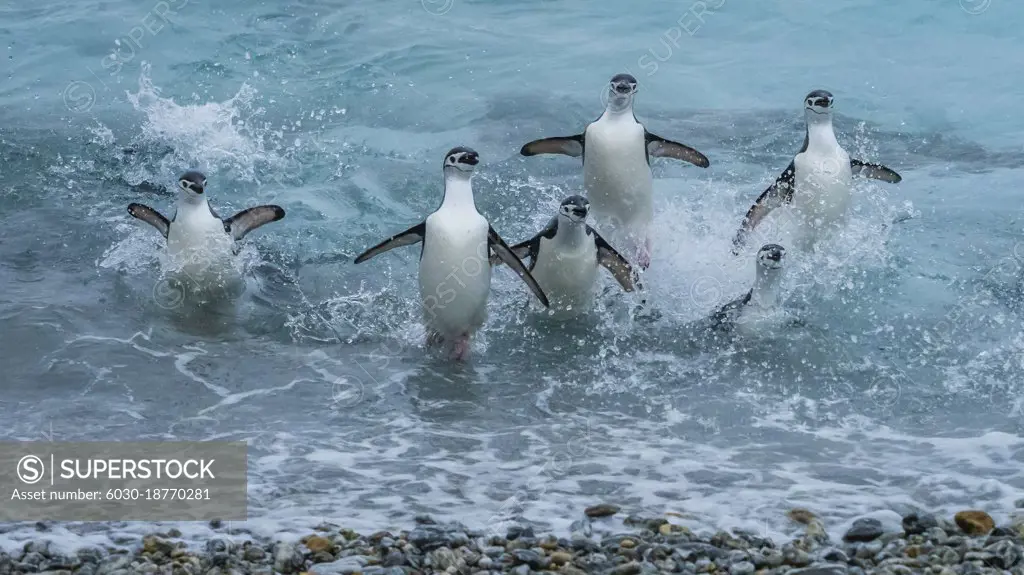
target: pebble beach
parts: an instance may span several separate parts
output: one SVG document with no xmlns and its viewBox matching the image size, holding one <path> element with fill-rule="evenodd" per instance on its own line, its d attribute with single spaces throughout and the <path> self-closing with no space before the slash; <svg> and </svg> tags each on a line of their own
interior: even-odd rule
<svg viewBox="0 0 1024 575">
<path fill-rule="evenodd" d="M 1010 515 L 1010 524 L 998 526 L 985 511 L 965 510 L 950 518 L 915 512 L 902 517 L 902 531 L 887 530 L 880 520 L 868 517 L 856 520 L 840 540 L 831 540 L 822 521 L 809 509 L 792 509 L 787 518 L 801 527 L 802 535 L 784 543 L 739 530 L 702 535 L 672 521 L 683 515 L 670 513 L 663 517 L 626 516 L 615 504 L 600 504 L 586 509 L 567 538 L 535 532 L 532 527 L 511 526 L 501 535 L 470 529 L 459 523 L 440 523 L 428 516 L 418 516 L 412 529 L 393 532 L 358 533 L 338 525 L 322 524 L 296 542 L 246 539 L 219 522 L 211 522 L 212 529 L 225 534 L 198 545 L 181 541 L 182 533 L 174 529 L 144 536 L 141 541 L 126 546 L 85 547 L 67 555 L 59 552 L 43 534 L 14 553 L 0 553 L 0 574 L 41 573 L 52 575 L 115 575 L 144 574 L 193 575 L 328 575 L 529 574 L 538 573 L 625 575 L 669 573 L 751 575 L 947 575 L 1024 574 L 1024 509 Z M 612 523 L 622 526 L 623 532 L 598 536 L 596 527 Z"/>
</svg>

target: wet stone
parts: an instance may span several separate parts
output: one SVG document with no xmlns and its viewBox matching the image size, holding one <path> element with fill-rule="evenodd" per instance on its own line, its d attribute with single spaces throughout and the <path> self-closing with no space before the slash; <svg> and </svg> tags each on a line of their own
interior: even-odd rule
<svg viewBox="0 0 1024 575">
<path fill-rule="evenodd" d="M 856 520 L 843 538 L 845 542 L 867 542 L 875 540 L 883 534 L 883 529 L 882 524 L 879 520 L 872 518 L 862 518 Z"/>
<path fill-rule="evenodd" d="M 610 516 L 618 513 L 621 509 L 619 506 L 611 504 L 600 504 L 588 508 L 584 511 L 586 516 L 592 518 L 597 518 Z"/>
<path fill-rule="evenodd" d="M 609 575 L 637 575 L 643 570 L 640 564 L 636 562 L 630 562 L 612 569 Z"/>
<path fill-rule="evenodd" d="M 513 551 L 512 555 L 517 563 L 529 565 L 533 569 L 540 570 L 546 567 L 547 561 L 545 557 L 536 551 L 525 549 L 521 549 Z"/>
<path fill-rule="evenodd" d="M 849 571 L 848 567 L 844 565 L 813 565 L 811 566 L 789 571 L 786 575 L 847 575 Z"/>
<path fill-rule="evenodd" d="M 934 515 L 926 513 L 913 513 L 907 515 L 902 518 L 902 523 L 904 530 L 907 535 L 924 534 L 930 529 L 938 527 L 938 523 Z"/>
<path fill-rule="evenodd" d="M 506 540 L 512 541 L 521 538 L 535 538 L 533 527 L 512 526 L 508 530 L 506 536 Z"/>
<path fill-rule="evenodd" d="M 751 575 L 755 572 L 755 568 L 754 564 L 748 561 L 741 561 L 743 562 L 734 563 L 729 571 L 731 575 Z"/>
<path fill-rule="evenodd" d="M 985 548 L 985 551 L 993 556 L 990 564 L 1001 569 L 1009 569 L 1021 563 L 1022 555 L 1022 547 L 1009 540 L 1005 540 L 993 544 Z"/>
</svg>

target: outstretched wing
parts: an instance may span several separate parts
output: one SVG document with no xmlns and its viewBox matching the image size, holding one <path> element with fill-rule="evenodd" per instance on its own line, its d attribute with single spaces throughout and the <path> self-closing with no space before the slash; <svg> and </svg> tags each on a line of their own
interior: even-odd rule
<svg viewBox="0 0 1024 575">
<path fill-rule="evenodd" d="M 522 147 L 520 153 L 524 156 L 532 156 L 542 154 L 561 154 L 573 157 L 580 157 L 583 155 L 585 142 L 584 134 L 576 134 L 576 135 L 564 137 L 553 137 L 541 139 L 529 142 Z"/>
<path fill-rule="evenodd" d="M 550 220 L 548 224 L 532 238 L 510 247 L 511 251 L 521 260 L 525 260 L 528 256 L 530 260 L 528 268 L 531 272 L 536 263 L 536 259 L 539 252 L 540 242 L 541 238 L 552 238 L 557 234 L 558 221 L 557 216 Z M 490 265 L 499 265 L 503 262 L 496 253 L 491 255 L 490 260 Z"/>
<path fill-rule="evenodd" d="M 736 311 L 750 301 L 752 297 L 753 288 L 744 295 L 724 305 L 710 316 L 712 327 L 720 329 L 728 329 L 732 325 Z"/>
<path fill-rule="evenodd" d="M 162 215 L 154 209 L 145 205 L 137 203 L 130 203 L 127 209 L 130 215 L 143 221 L 155 227 L 162 235 L 166 239 L 168 236 L 170 223 L 167 218 Z"/>
<path fill-rule="evenodd" d="M 358 264 L 380 254 L 395 248 L 411 245 L 421 242 L 425 238 L 426 222 L 424 221 L 408 229 L 383 241 L 367 250 L 355 259 L 354 263 Z"/>
<path fill-rule="evenodd" d="M 529 271 L 506 243 L 491 226 L 489 226 L 488 237 L 489 246 L 493 252 L 521 278 L 526 283 L 536 296 L 546 307 L 550 306 L 548 299 L 539 285 Z"/>
<path fill-rule="evenodd" d="M 855 159 L 851 159 L 851 169 L 853 174 L 890 183 L 898 183 L 903 179 L 897 172 L 883 165 L 863 162 Z"/>
<path fill-rule="evenodd" d="M 240 240 L 250 232 L 264 225 L 285 218 L 285 209 L 275 205 L 265 205 L 249 208 L 237 213 L 223 221 L 225 229 L 235 240 Z"/>
<path fill-rule="evenodd" d="M 645 130 L 646 147 L 648 156 L 659 157 L 672 158 L 688 162 L 700 167 L 707 168 L 710 164 L 709 160 L 705 155 L 693 148 L 683 144 L 660 137 Z"/>
<path fill-rule="evenodd" d="M 635 275 L 631 264 L 591 227 L 587 225 L 587 233 L 593 235 L 597 249 L 598 263 L 607 269 L 626 292 L 631 292 L 635 290 L 633 279 Z"/>
<path fill-rule="evenodd" d="M 795 165 L 792 161 L 771 186 L 762 193 L 748 211 L 733 241 L 733 253 L 737 254 L 740 247 L 745 243 L 747 235 L 773 210 L 790 201 L 794 190 Z"/>
</svg>

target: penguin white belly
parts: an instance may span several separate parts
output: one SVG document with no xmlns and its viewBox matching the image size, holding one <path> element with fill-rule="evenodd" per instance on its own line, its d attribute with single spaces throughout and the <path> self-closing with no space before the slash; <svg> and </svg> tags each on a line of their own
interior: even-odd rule
<svg viewBox="0 0 1024 575">
<path fill-rule="evenodd" d="M 804 221 L 805 232 L 816 238 L 826 228 L 842 223 L 845 219 L 852 200 L 852 172 L 848 154 L 838 147 L 836 153 L 825 155 L 810 155 L 806 152 L 797 155 L 795 159 L 795 189 L 792 199 L 792 206 Z"/>
<path fill-rule="evenodd" d="M 598 273 L 596 248 L 591 241 L 574 249 L 556 248 L 554 240 L 542 239 L 536 263 L 531 272 L 549 299 L 550 309 L 557 315 L 574 315 L 587 311 L 593 303 L 595 285 Z"/>
<path fill-rule="evenodd" d="M 628 122 L 599 122 L 587 127 L 584 168 L 584 183 L 594 216 L 599 221 L 608 221 L 629 227 L 646 227 L 653 220 L 652 187 L 652 177 L 646 154 L 644 128 L 630 118 Z"/>
<path fill-rule="evenodd" d="M 754 335 L 763 334 L 780 326 L 787 319 L 784 311 L 778 307 L 765 307 L 757 305 L 746 305 L 740 309 L 734 323 L 735 329 L 745 335 Z"/>
<path fill-rule="evenodd" d="M 211 214 L 206 217 L 191 213 L 190 217 L 178 218 L 170 225 L 167 241 L 167 251 L 173 270 L 186 276 L 197 283 L 220 282 L 236 275 L 233 239 L 226 233 L 222 222 Z"/>
<path fill-rule="evenodd" d="M 472 333 L 483 324 L 487 317 L 486 306 L 490 289 L 491 270 L 488 260 L 488 222 L 474 210 L 473 212 L 433 214 L 427 218 L 423 250 L 419 270 L 419 281 L 425 322 L 429 328 L 449 338 Z"/>
</svg>

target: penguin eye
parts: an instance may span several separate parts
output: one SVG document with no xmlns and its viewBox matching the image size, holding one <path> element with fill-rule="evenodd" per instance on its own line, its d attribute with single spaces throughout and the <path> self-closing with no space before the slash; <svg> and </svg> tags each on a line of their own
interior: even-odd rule
<svg viewBox="0 0 1024 575">
<path fill-rule="evenodd" d="M 179 183 L 181 188 L 184 189 L 188 189 L 191 187 L 191 183 L 189 181 L 185 180 L 180 180 Z"/>
</svg>

